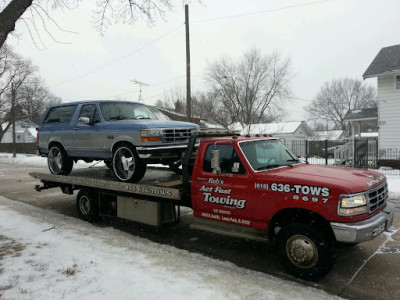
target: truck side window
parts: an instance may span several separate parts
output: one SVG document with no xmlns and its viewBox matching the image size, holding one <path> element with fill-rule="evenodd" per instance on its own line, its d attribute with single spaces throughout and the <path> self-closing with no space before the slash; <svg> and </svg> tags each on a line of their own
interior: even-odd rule
<svg viewBox="0 0 400 300">
<path fill-rule="evenodd" d="M 222 173 L 232 173 L 245 174 L 245 170 L 242 163 L 233 146 L 234 145 L 218 144 L 216 145 L 209 145 L 206 152 L 205 158 L 203 164 L 203 171 L 208 172 L 212 172 L 211 163 L 211 150 L 220 150 L 220 165 Z"/>
<path fill-rule="evenodd" d="M 78 117 L 85 117 L 89 118 L 91 124 L 99 123 L 100 122 L 100 118 L 95 105 L 91 104 L 89 105 L 84 105 L 81 110 L 80 116 Z"/>
<path fill-rule="evenodd" d="M 45 124 L 52 123 L 69 123 L 74 112 L 76 108 L 76 105 L 69 105 L 71 106 L 66 106 L 56 107 L 52 108 L 48 113 L 43 123 Z"/>
</svg>

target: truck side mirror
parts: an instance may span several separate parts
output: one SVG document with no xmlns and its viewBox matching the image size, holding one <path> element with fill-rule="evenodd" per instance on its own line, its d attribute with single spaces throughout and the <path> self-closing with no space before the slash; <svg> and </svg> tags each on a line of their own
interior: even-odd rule
<svg viewBox="0 0 400 300">
<path fill-rule="evenodd" d="M 90 125 L 90 119 L 87 117 L 80 117 L 78 120 L 78 124 Z"/>
<path fill-rule="evenodd" d="M 220 162 L 220 154 L 219 150 L 211 150 L 211 167 L 215 175 L 219 175 L 221 173 Z"/>
</svg>

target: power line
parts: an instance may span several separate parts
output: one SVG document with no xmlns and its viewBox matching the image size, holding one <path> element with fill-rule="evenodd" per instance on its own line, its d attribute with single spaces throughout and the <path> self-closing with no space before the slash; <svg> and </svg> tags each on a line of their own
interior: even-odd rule
<svg viewBox="0 0 400 300">
<path fill-rule="evenodd" d="M 49 88 L 55 87 L 72 82 L 77 80 L 88 76 L 98 72 L 127 58 L 137 53 L 147 47 L 155 43 L 171 34 L 179 29 L 185 24 L 183 23 L 164 34 L 163 34 L 154 40 L 119 58 L 90 71 L 72 78 L 68 80 L 49 86 Z M 306 3 L 293 5 L 272 9 L 262 11 L 252 12 L 230 16 L 191 21 L 190 23 L 198 23 L 230 19 L 244 17 L 253 15 L 257 15 L 270 13 L 285 10 L 301 7 L 310 6 L 332 1 L 333 0 L 320 0 Z M 160 83 L 151 85 L 160 85 L 177 80 L 185 76 L 181 76 L 174 79 Z M 312 101 L 298 98 L 290 98 L 297 100 Z M 126 94 L 132 92 L 132 91 L 125 93 Z"/>
<path fill-rule="evenodd" d="M 181 24 L 170 31 L 160 36 L 154 40 L 146 44 L 127 54 L 117 59 L 99 67 L 93 70 L 65 81 L 49 86 L 49 88 L 59 86 L 64 84 L 69 83 L 82 78 L 93 74 L 108 67 L 125 59 L 140 51 L 149 46 L 164 38 L 172 33 L 176 31 L 184 25 L 182 24 Z"/>
<path fill-rule="evenodd" d="M 121 57 L 117 59 L 90 71 L 86 73 L 77 76 L 65 81 L 49 86 L 49 88 L 60 86 L 88 76 L 98 72 L 131 56 L 162 39 L 181 28 L 185 24 L 183 23 L 169 31 L 152 41 Z M 291 9 L 299 7 L 304 7 L 332 1 L 333 0 L 321 0 L 300 4 L 292 5 L 284 7 L 279 8 L 247 13 L 223 17 L 213 18 L 208 19 L 191 21 L 190 23 L 199 23 L 213 21 L 230 19 L 237 18 L 254 15 L 265 14 L 273 12 Z"/>
<path fill-rule="evenodd" d="M 309 6 L 332 1 L 333 0 L 322 0 L 318 1 L 315 1 L 301 4 L 291 5 L 289 6 L 272 9 L 262 11 L 252 12 L 241 14 L 233 15 L 229 16 L 212 18 L 200 20 L 191 21 L 190 23 L 198 23 L 215 21 L 231 19 L 235 18 L 239 18 L 248 16 L 265 14 L 279 11 L 291 9 L 301 7 Z"/>
</svg>

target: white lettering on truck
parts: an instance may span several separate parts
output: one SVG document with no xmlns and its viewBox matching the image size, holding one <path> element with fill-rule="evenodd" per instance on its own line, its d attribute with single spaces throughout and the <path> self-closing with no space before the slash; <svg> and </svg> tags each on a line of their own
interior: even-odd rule
<svg viewBox="0 0 400 300">
<path fill-rule="evenodd" d="M 231 206 L 235 207 L 239 209 L 244 209 L 246 204 L 247 200 L 240 200 L 233 198 L 229 195 L 225 197 L 214 196 L 210 193 L 203 193 L 204 199 L 205 202 L 223 205 L 224 206 Z"/>
<path fill-rule="evenodd" d="M 328 201 L 328 197 L 330 196 L 330 190 L 328 187 L 314 186 L 296 184 L 292 185 L 290 184 L 276 183 L 272 183 L 269 185 L 265 183 L 255 183 L 254 186 L 255 189 L 261 189 L 270 190 L 275 192 L 294 193 L 293 198 L 295 200 L 302 200 L 306 202 L 310 201 L 315 203 L 321 200 L 324 204 Z"/>
</svg>

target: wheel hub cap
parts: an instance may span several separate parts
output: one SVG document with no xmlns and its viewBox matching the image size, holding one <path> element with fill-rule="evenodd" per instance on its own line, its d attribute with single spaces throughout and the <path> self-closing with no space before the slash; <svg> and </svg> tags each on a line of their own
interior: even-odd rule
<svg viewBox="0 0 400 300">
<path fill-rule="evenodd" d="M 297 235 L 292 237 L 288 240 L 286 250 L 289 258 L 292 263 L 300 267 L 308 268 L 312 267 L 317 263 L 318 257 L 318 252 L 316 247 L 314 243 L 306 236 Z"/>
</svg>

